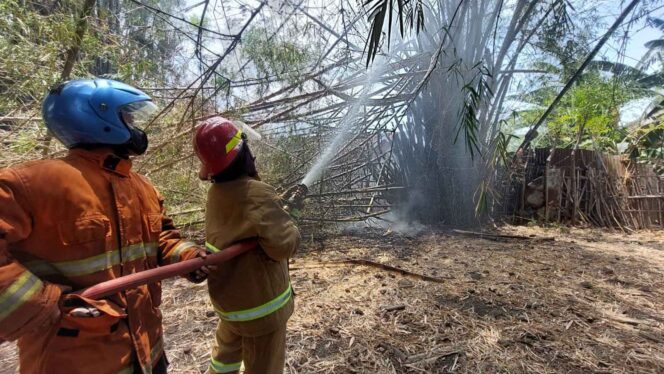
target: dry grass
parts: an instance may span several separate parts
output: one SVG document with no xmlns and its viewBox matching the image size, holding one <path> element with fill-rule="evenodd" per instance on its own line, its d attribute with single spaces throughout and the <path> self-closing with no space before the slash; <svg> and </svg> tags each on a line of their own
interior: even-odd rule
<svg viewBox="0 0 664 374">
<path fill-rule="evenodd" d="M 555 242 L 512 240 L 497 241 L 459 236 L 443 231 L 422 233 L 414 237 L 368 232 L 359 235 L 334 237 L 318 242 L 309 242 L 291 266 L 296 299 L 296 312 L 289 325 L 287 373 L 467 373 L 490 372 L 521 373 L 664 373 L 664 233 L 642 232 L 628 236 L 593 230 L 561 230 L 505 227 L 504 232 L 522 235 L 555 236 Z M 165 286 L 164 303 L 166 346 L 173 373 L 197 373 L 205 371 L 216 319 L 207 300 L 204 286 L 191 286 L 180 279 Z M 373 267 L 324 263 L 349 256 L 357 256 L 398 266 L 415 272 L 447 279 L 442 285 Z M 5 369 L 11 367 L 10 346 L 0 347 L 0 363 Z"/>
</svg>

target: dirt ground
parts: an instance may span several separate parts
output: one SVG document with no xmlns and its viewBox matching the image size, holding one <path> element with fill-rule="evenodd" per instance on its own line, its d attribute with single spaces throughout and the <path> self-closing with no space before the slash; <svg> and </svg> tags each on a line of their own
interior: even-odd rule
<svg viewBox="0 0 664 374">
<path fill-rule="evenodd" d="M 291 265 L 292 282 L 296 295 L 296 312 L 289 324 L 287 373 L 664 373 L 664 232 L 641 232 L 629 235 L 596 230 L 503 227 L 499 233 L 531 237 L 527 239 L 479 238 L 441 229 L 407 235 L 375 230 L 333 237 L 320 241 L 305 240 L 304 248 Z M 205 373 L 217 320 L 207 299 L 204 285 L 192 286 L 181 279 L 166 284 L 163 304 L 166 346 L 172 373 Z M 6 344 L 0 348 L 0 373 L 11 372 L 15 364 L 13 347 Z M 437 282 L 393 269 L 338 261 L 351 258 L 370 260 L 441 280 Z"/>
</svg>

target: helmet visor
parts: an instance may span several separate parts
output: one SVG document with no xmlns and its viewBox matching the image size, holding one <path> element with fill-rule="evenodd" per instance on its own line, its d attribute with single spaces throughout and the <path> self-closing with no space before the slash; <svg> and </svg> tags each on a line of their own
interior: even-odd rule
<svg viewBox="0 0 664 374">
<path fill-rule="evenodd" d="M 121 118 L 126 125 L 135 127 L 141 129 L 143 129 L 152 118 L 154 114 L 157 110 L 157 106 L 151 101 L 141 101 L 128 104 L 120 107 L 120 114 Z"/>
</svg>

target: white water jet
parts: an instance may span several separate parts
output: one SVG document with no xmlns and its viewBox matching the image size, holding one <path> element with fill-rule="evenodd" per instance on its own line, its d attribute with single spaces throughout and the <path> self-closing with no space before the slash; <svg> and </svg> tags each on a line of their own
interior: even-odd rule
<svg viewBox="0 0 664 374">
<path fill-rule="evenodd" d="M 388 65 L 387 59 L 382 56 L 377 56 L 373 64 L 371 64 L 365 75 L 363 87 L 356 99 L 352 101 L 348 110 L 340 123 L 336 129 L 336 134 L 302 180 L 302 184 L 309 187 L 320 178 L 325 168 L 332 159 L 352 134 L 357 117 L 361 109 L 369 98 L 377 77 L 381 77 Z"/>
</svg>

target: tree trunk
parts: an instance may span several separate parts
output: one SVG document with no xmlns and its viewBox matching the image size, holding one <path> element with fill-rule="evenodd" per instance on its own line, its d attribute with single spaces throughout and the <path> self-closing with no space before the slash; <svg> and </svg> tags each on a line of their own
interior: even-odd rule
<svg viewBox="0 0 664 374">
<path fill-rule="evenodd" d="M 68 49 L 63 70 L 59 79 L 64 82 L 70 78 L 74 65 L 78 57 L 82 41 L 88 25 L 88 17 L 90 16 L 95 4 L 96 0 L 86 0 L 81 11 L 76 27 L 73 45 Z M 42 157 L 45 157 L 49 155 L 52 136 L 49 132 L 46 136 L 44 146 L 42 153 Z"/>
</svg>

